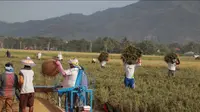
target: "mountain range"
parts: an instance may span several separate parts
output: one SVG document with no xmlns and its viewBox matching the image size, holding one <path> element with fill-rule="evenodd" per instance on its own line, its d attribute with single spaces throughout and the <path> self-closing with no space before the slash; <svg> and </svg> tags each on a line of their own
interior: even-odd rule
<svg viewBox="0 0 200 112">
<path fill-rule="evenodd" d="M 76 14 L 69 14 L 58 17 L 42 20 L 32 20 L 25 22 L 8 23 L 4 22 L 0 22 L 0 35 L 7 36 L 20 36 L 24 37 L 37 36 L 41 36 L 60 37 L 67 40 L 74 39 L 79 39 L 83 38 L 91 40 L 96 39 L 96 37 L 112 37 L 119 40 L 126 37 L 130 40 L 136 41 L 145 40 L 151 40 L 162 43 L 175 42 L 198 41 L 200 40 L 200 1 L 148 1 L 142 0 L 124 7 L 118 8 L 112 8 L 102 11 L 97 12 L 90 15 Z"/>
</svg>

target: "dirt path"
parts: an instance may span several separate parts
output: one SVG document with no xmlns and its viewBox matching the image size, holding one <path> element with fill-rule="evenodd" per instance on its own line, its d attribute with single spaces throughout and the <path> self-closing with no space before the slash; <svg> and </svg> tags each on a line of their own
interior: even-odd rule
<svg viewBox="0 0 200 112">
<path fill-rule="evenodd" d="M 56 106 L 50 103 L 48 103 L 50 102 L 46 100 L 41 98 L 35 98 L 34 103 L 34 112 L 63 112 L 65 111 Z M 13 105 L 13 112 L 19 112 L 18 109 L 19 111 L 19 106 L 18 105 L 20 104 L 16 103 Z M 93 112 L 105 112 L 102 110 L 98 109 L 94 109 Z M 28 108 L 27 107 L 27 112 L 28 112 Z"/>
<path fill-rule="evenodd" d="M 36 98 L 34 101 L 34 112 L 65 112 L 63 111 L 56 106 L 51 104 L 46 100 L 41 98 Z M 17 103 L 13 105 L 14 112 L 18 112 L 18 103 Z"/>
</svg>

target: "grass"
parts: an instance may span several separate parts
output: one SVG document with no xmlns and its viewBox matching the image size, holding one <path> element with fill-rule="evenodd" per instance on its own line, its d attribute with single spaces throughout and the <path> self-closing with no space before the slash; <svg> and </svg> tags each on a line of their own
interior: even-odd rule
<svg viewBox="0 0 200 112">
<path fill-rule="evenodd" d="M 69 67 L 65 61 L 73 57 L 77 57 L 79 59 L 80 63 L 85 69 L 88 75 L 90 82 L 90 87 L 94 89 L 94 93 L 96 105 L 100 106 L 106 102 L 110 103 L 114 108 L 118 108 L 122 112 L 161 112 L 200 112 L 200 105 L 200 69 L 199 71 L 200 66 L 199 62 L 190 57 L 180 57 L 181 63 L 176 73 L 176 77 L 167 77 L 167 65 L 163 60 L 163 56 L 144 56 L 142 59 L 142 67 L 137 68 L 135 74 L 136 85 L 136 89 L 125 88 L 123 82 L 124 76 L 124 72 L 122 63 L 119 54 L 112 54 L 110 59 L 111 59 L 107 65 L 106 69 L 101 69 L 98 63 L 94 64 L 90 63 L 92 58 L 97 58 L 98 53 L 85 53 L 63 52 L 64 60 L 63 64 L 64 68 Z M 43 59 L 39 61 L 35 59 L 35 54 L 39 51 L 29 51 L 25 50 L 21 51 L 17 50 L 11 50 L 11 52 L 14 57 L 9 59 L 5 57 L 5 50 L 2 50 L 0 54 L 0 66 L 1 64 L 0 72 L 3 72 L 3 67 L 6 62 L 10 61 L 14 63 L 15 68 L 15 72 L 18 73 L 21 67 L 20 60 L 27 56 L 31 56 L 38 65 L 33 68 L 35 72 L 34 85 L 53 85 L 60 82 L 62 79 L 62 77 L 54 78 L 47 78 L 43 77 L 40 73 L 41 67 L 41 63 L 45 60 L 54 56 L 57 56 L 58 52 L 49 52 L 45 51 L 43 55 Z M 51 98 L 54 97 L 55 94 L 51 94 Z M 92 82 L 96 82 L 93 85 Z M 37 96 L 45 97 L 41 95 Z"/>
</svg>

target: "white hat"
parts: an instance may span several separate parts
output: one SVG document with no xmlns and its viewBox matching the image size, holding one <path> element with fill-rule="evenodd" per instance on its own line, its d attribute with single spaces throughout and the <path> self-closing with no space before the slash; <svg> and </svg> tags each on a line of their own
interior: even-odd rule
<svg viewBox="0 0 200 112">
<path fill-rule="evenodd" d="M 29 56 L 25 59 L 21 60 L 22 64 L 29 66 L 35 66 L 35 62 L 34 64 L 33 60 L 31 60 L 31 58 Z"/>
<path fill-rule="evenodd" d="M 75 59 L 71 59 L 67 62 L 70 64 L 78 66 L 79 64 L 79 63 L 78 59 L 74 58 Z"/>
</svg>

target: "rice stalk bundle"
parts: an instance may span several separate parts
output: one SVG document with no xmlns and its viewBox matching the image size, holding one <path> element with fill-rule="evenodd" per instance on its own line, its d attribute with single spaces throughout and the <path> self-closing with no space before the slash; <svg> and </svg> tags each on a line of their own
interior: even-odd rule
<svg viewBox="0 0 200 112">
<path fill-rule="evenodd" d="M 121 58 L 123 62 L 128 64 L 132 64 L 136 63 L 137 60 L 142 57 L 142 51 L 140 49 L 130 45 L 130 46 L 127 47 L 122 51 Z"/>
<path fill-rule="evenodd" d="M 167 63 L 175 63 L 175 59 L 178 59 L 178 57 L 176 53 L 170 53 L 166 55 L 165 54 L 164 61 Z"/>
<path fill-rule="evenodd" d="M 101 52 L 98 58 L 99 62 L 106 61 L 108 61 L 109 54 L 106 52 Z"/>
<path fill-rule="evenodd" d="M 52 77 L 56 76 L 59 72 L 59 71 L 54 59 L 50 59 L 45 61 L 42 63 L 42 71 L 41 71 L 44 76 L 48 76 Z"/>
</svg>

